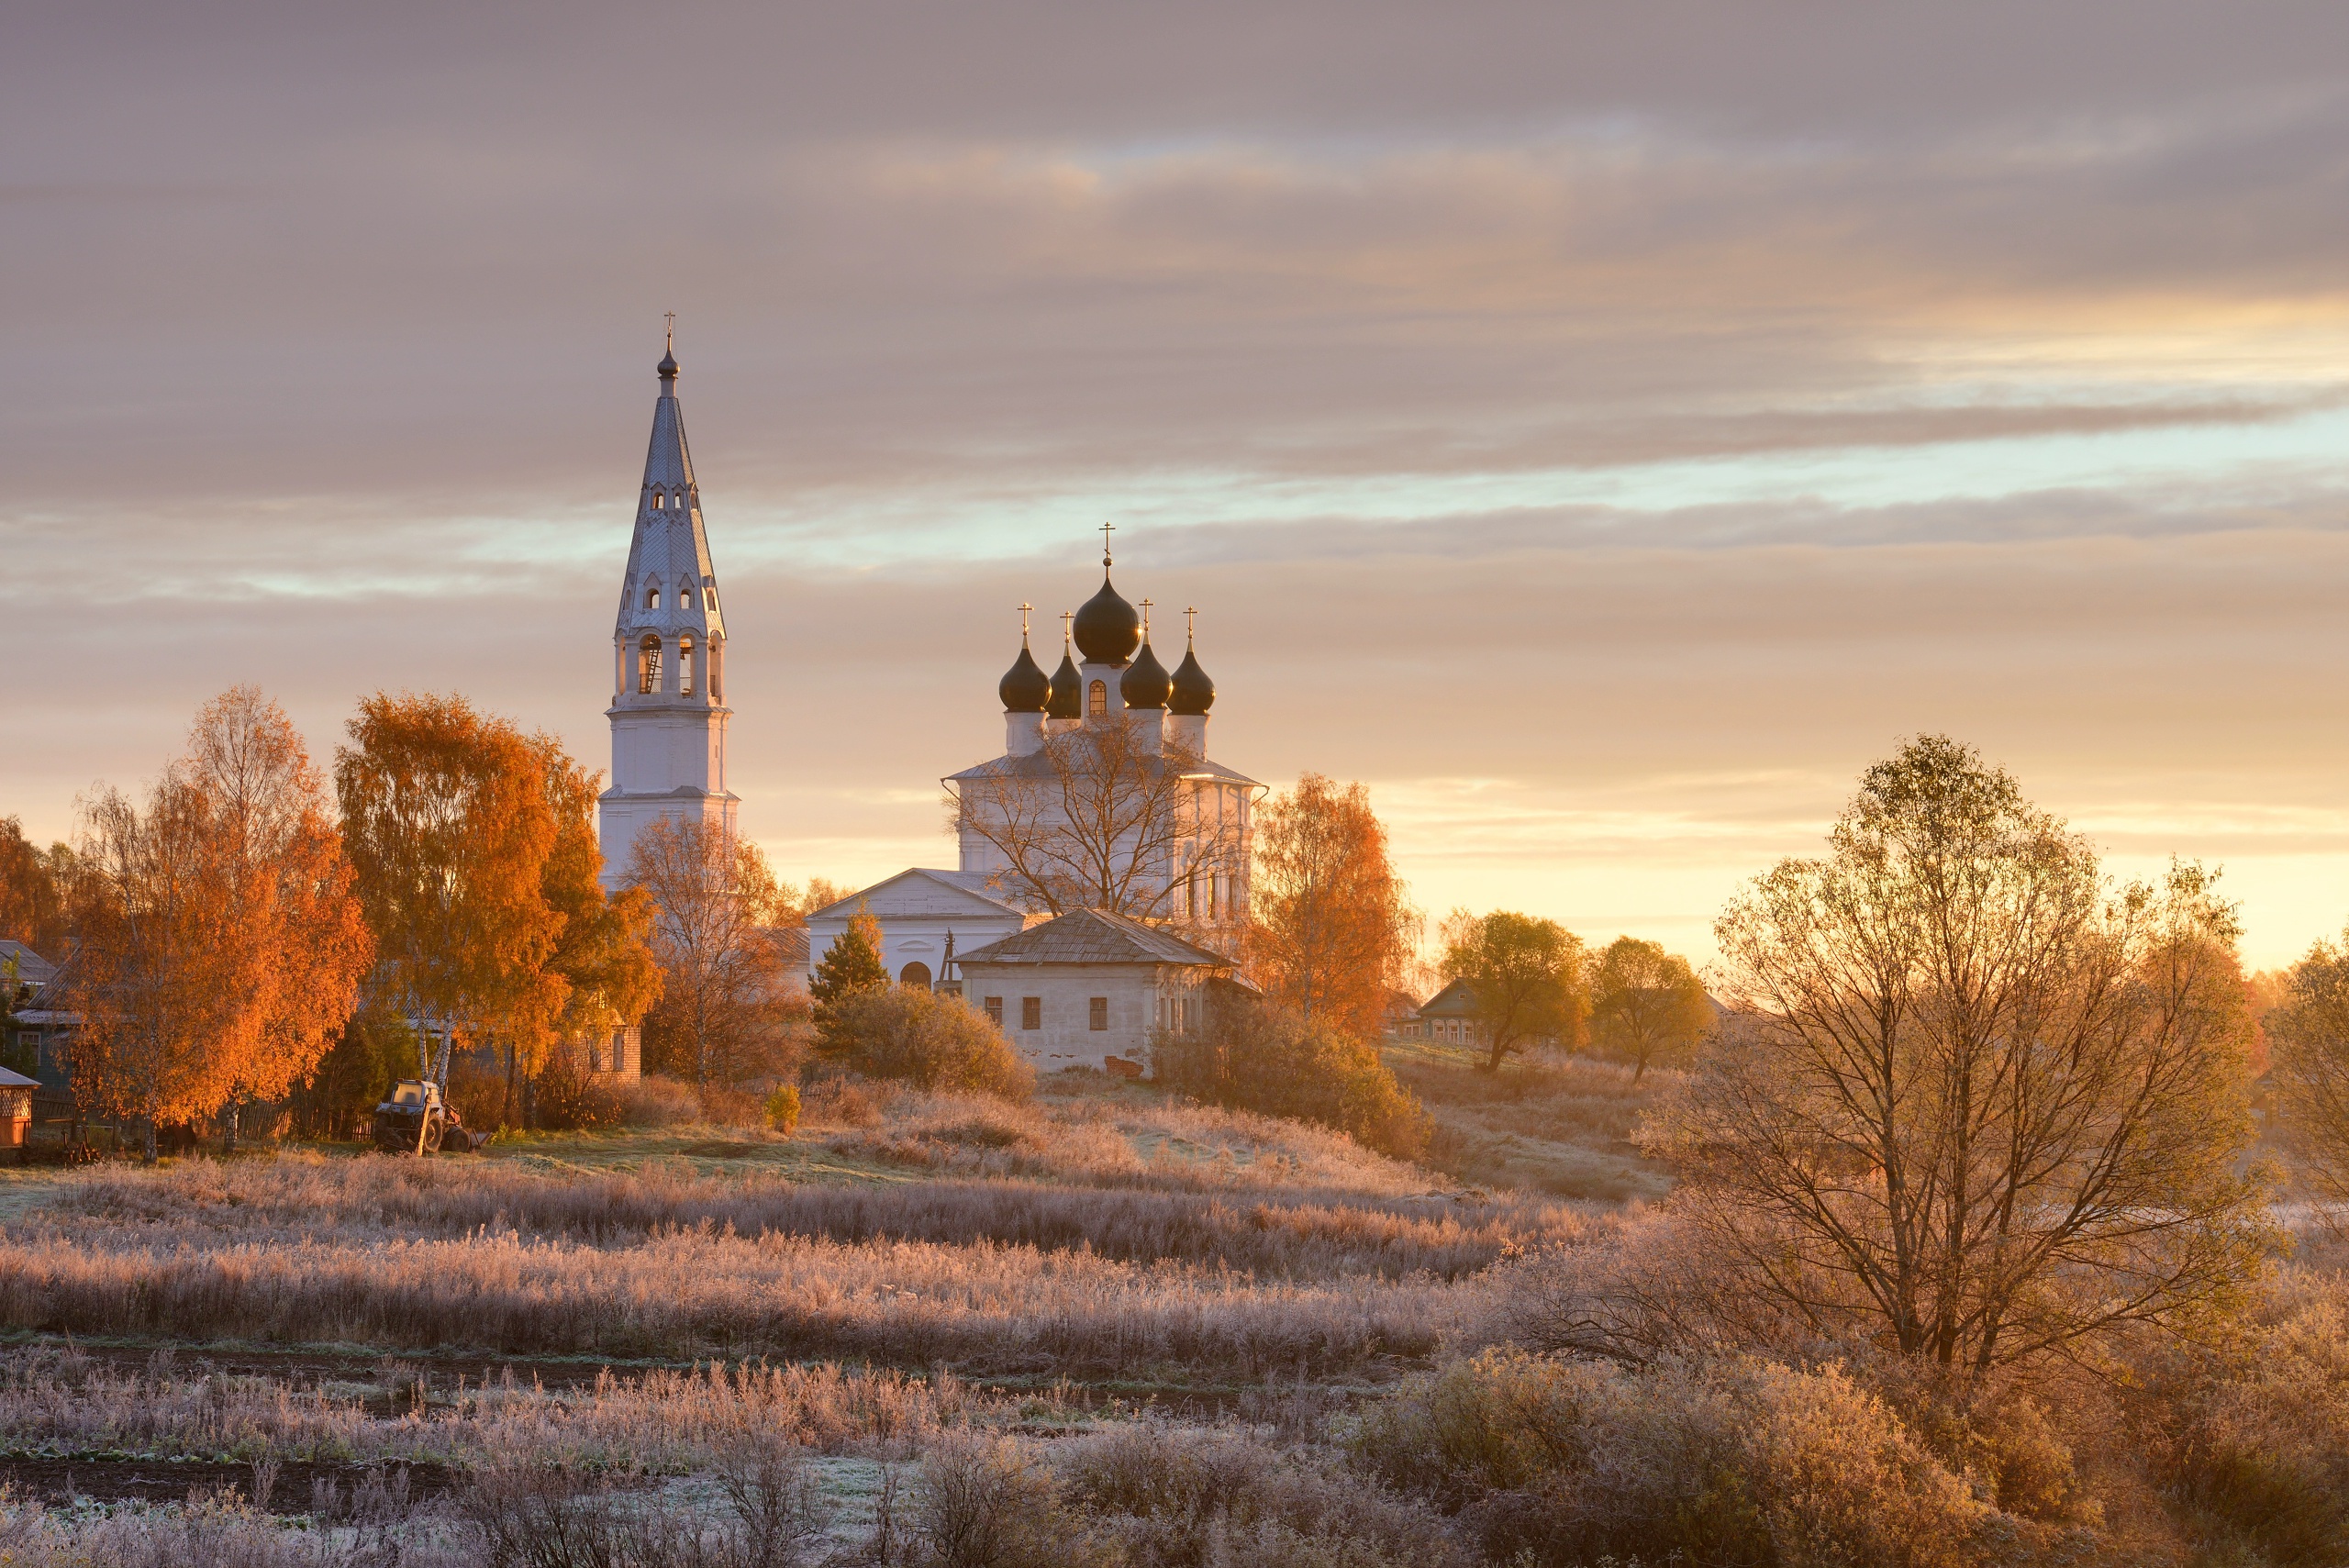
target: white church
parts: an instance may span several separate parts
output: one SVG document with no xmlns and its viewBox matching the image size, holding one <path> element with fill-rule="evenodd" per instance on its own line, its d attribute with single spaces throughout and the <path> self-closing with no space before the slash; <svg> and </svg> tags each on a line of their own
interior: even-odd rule
<svg viewBox="0 0 2349 1568">
<path fill-rule="evenodd" d="M 1208 757 L 1208 714 L 1217 695 L 1192 645 L 1171 674 L 1151 650 L 1146 615 L 1115 590 L 1105 547 L 1101 588 L 1063 620 L 1063 659 L 1048 678 L 1030 652 L 1024 616 L 1020 653 L 997 685 L 1006 721 L 1004 753 L 941 781 L 960 804 L 956 868 L 909 868 L 807 917 L 809 974 L 858 912 L 880 925 L 884 963 L 899 983 L 953 990 L 992 1019 L 1039 1070 L 1139 1062 L 1151 1030 L 1197 1024 L 1210 984 L 1229 981 L 1246 908 L 1253 806 L 1264 786 Z M 614 636 L 611 785 L 600 798 L 599 834 L 607 887 L 622 884 L 638 834 L 661 817 L 735 827 L 739 800 L 727 784 L 726 629 L 676 387 L 678 368 L 671 347 L 659 364 L 660 389 Z M 635 1074 L 635 1029 L 596 1066 Z"/>
</svg>

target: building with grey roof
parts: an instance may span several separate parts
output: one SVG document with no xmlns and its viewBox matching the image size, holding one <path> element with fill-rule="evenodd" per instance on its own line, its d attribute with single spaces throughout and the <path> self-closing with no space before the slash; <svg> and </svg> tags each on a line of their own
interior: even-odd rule
<svg viewBox="0 0 2349 1568">
<path fill-rule="evenodd" d="M 984 1012 L 1039 1072 L 1102 1064 L 1104 1058 L 1143 1063 L 1152 1031 L 1196 1029 L 1204 1020 L 1208 985 L 1232 977 L 1232 960 L 1162 927 L 1097 910 L 1078 910 L 1035 925 L 958 957 L 963 996 Z"/>
</svg>

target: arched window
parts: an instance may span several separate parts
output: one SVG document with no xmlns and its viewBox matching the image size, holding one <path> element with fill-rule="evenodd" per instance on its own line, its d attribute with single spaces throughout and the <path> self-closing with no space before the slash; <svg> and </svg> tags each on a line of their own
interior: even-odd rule
<svg viewBox="0 0 2349 1568">
<path fill-rule="evenodd" d="M 644 608 L 654 609 L 659 606 L 659 589 L 656 584 L 649 584 L 645 591 Z"/>
<path fill-rule="evenodd" d="M 652 492 L 651 503 L 654 509 L 659 510 L 663 509 L 664 505 L 662 492 L 657 489 Z"/>
<path fill-rule="evenodd" d="M 692 595 L 689 588 L 681 587 L 678 595 L 678 609 L 688 609 L 692 607 Z"/>
<path fill-rule="evenodd" d="M 656 694 L 661 688 L 661 639 L 656 636 L 646 636 L 640 644 L 640 695 Z"/>
<path fill-rule="evenodd" d="M 714 587 L 706 585 L 703 589 L 706 610 L 714 611 L 718 608 L 717 595 Z"/>
<path fill-rule="evenodd" d="M 690 696 L 694 690 L 694 643 L 690 636 L 680 639 L 678 653 L 678 662 L 680 695 Z"/>
<path fill-rule="evenodd" d="M 1105 717 L 1108 711 L 1106 684 L 1098 679 L 1090 684 L 1087 699 L 1087 717 Z"/>
<path fill-rule="evenodd" d="M 900 984 L 908 987 L 918 986 L 926 989 L 931 988 L 931 976 L 930 969 L 923 962 L 916 961 L 907 963 L 901 970 L 898 979 Z"/>
</svg>

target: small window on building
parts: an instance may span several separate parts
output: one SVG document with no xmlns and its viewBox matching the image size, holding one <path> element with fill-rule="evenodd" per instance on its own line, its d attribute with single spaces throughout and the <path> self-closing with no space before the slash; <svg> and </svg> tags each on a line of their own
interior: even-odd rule
<svg viewBox="0 0 2349 1568">
<path fill-rule="evenodd" d="M 1108 1028 L 1108 999 L 1101 995 L 1089 998 L 1089 1029 L 1094 1031 L 1106 1031 Z"/>
<path fill-rule="evenodd" d="M 984 999 L 984 1010 L 991 1024 L 1000 1029 L 1003 1024 L 1004 1007 L 1003 998 L 999 996 L 988 996 Z"/>
<path fill-rule="evenodd" d="M 648 584 L 645 594 L 644 609 L 656 609 L 659 606 L 659 590 L 657 584 Z"/>
<path fill-rule="evenodd" d="M 656 694 L 661 688 L 662 676 L 661 664 L 661 642 L 659 637 L 647 637 L 642 640 L 640 651 L 640 695 Z"/>
<path fill-rule="evenodd" d="M 1087 716 L 1097 717 L 1105 717 L 1107 713 L 1106 683 L 1097 680 L 1091 683 L 1088 692 L 1087 704 Z"/>
<path fill-rule="evenodd" d="M 931 985 L 931 973 L 927 964 L 918 961 L 907 962 L 901 970 L 897 980 L 902 987 L 930 989 Z"/>
<path fill-rule="evenodd" d="M 664 509 L 664 499 L 662 492 L 655 490 L 652 495 L 652 504 L 655 510 Z"/>
<path fill-rule="evenodd" d="M 1029 1030 L 1040 1029 L 1041 1026 L 1041 998 L 1030 996 L 1021 998 L 1021 1029 Z"/>
<path fill-rule="evenodd" d="M 694 691 L 694 645 L 690 637 L 680 639 L 678 653 L 679 680 L 681 695 L 690 696 Z"/>
<path fill-rule="evenodd" d="M 707 610 L 714 611 L 718 608 L 717 596 L 714 587 L 705 587 L 703 591 L 705 603 L 704 606 Z"/>
</svg>

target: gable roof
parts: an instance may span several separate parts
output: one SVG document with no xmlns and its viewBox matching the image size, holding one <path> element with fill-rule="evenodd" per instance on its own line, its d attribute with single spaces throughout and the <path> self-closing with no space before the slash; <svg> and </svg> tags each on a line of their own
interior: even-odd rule
<svg viewBox="0 0 2349 1568">
<path fill-rule="evenodd" d="M 807 921 L 849 917 L 863 905 L 879 918 L 894 912 L 899 915 L 946 915 L 959 912 L 1008 916 L 1025 920 L 1027 913 L 990 889 L 984 874 L 912 867 L 808 914 Z"/>
<path fill-rule="evenodd" d="M 15 940 L 0 940 L 0 972 L 5 972 L 7 960 L 16 960 L 18 983 L 45 986 L 57 973 L 57 966 L 44 959 L 27 945 Z"/>
<path fill-rule="evenodd" d="M 1472 1015 L 1476 1007 L 1473 991 L 1464 980 L 1454 979 L 1418 1008 L 1420 1017 L 1460 1017 Z"/>
<path fill-rule="evenodd" d="M 957 957 L 959 964 L 1132 963 L 1171 964 L 1230 969 L 1231 959 L 1130 917 L 1093 910 L 1078 909 Z"/>
</svg>

